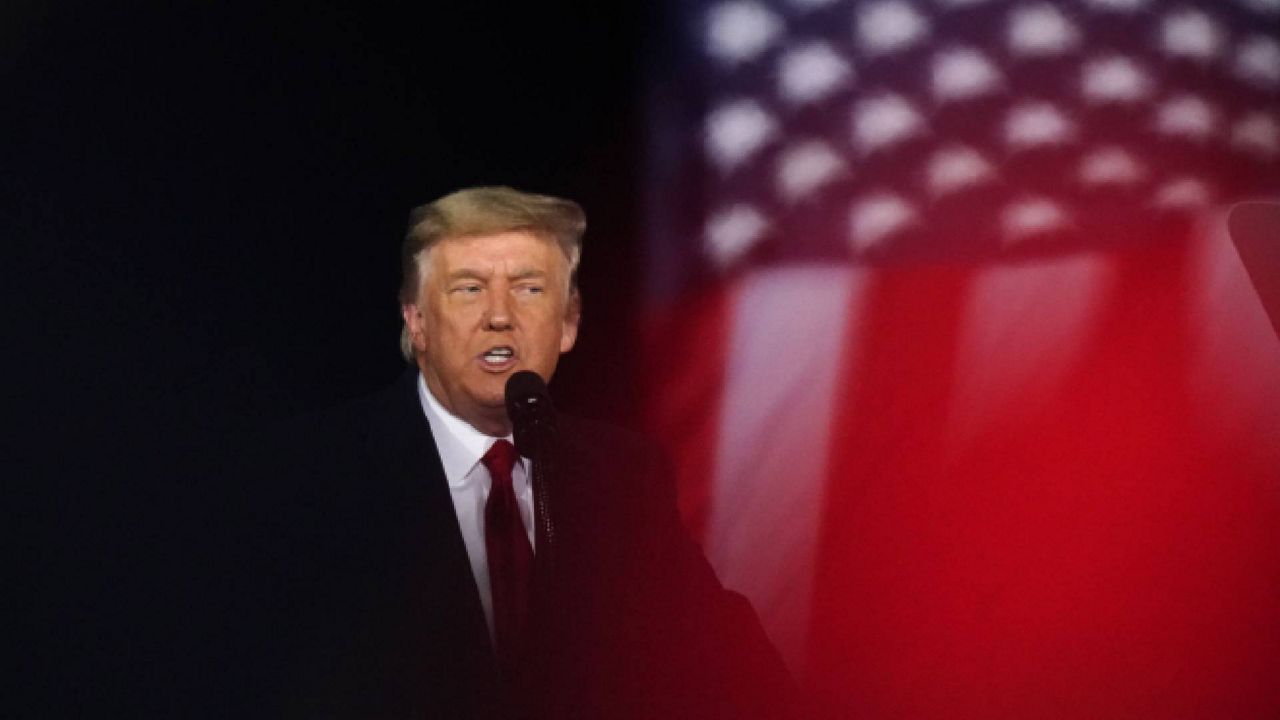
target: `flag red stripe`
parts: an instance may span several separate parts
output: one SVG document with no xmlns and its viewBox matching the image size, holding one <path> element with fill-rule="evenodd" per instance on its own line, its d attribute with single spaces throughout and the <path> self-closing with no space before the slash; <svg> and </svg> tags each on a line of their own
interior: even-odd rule
<svg viewBox="0 0 1280 720">
<path fill-rule="evenodd" d="M 716 447 L 719 435 L 719 417 L 729 323 L 727 319 L 734 291 L 726 287 L 718 286 L 700 294 L 686 297 L 670 306 L 650 309 L 643 321 L 643 328 L 647 384 L 651 391 L 645 394 L 645 425 L 665 447 L 674 462 L 681 513 L 689 529 L 698 538 L 703 537 L 708 517 Z"/>
</svg>

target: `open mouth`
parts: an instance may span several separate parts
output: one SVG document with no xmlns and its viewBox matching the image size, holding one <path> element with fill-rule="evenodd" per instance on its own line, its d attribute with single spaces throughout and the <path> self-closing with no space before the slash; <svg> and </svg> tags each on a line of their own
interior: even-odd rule
<svg viewBox="0 0 1280 720">
<path fill-rule="evenodd" d="M 483 365 L 490 369 L 497 370 L 503 370 L 514 363 L 515 355 L 514 349 L 509 346 L 499 346 L 486 350 L 480 357 Z"/>
</svg>

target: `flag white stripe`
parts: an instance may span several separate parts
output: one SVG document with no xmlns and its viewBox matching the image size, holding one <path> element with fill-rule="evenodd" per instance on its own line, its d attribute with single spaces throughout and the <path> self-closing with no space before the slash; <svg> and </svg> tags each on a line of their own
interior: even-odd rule
<svg viewBox="0 0 1280 720">
<path fill-rule="evenodd" d="M 1010 411 L 1038 409 L 1058 398 L 1067 374 L 1075 367 L 1114 283 L 1116 273 L 1110 258 L 1095 254 L 1010 266 L 991 267 L 977 272 L 961 321 L 948 428 L 948 450 L 956 453 L 987 429 L 990 419 L 1010 417 Z"/>
<path fill-rule="evenodd" d="M 850 361 L 846 326 L 868 271 L 826 265 L 768 270 L 744 278 L 732 311 L 727 366 L 706 547 L 708 556 L 726 586 L 748 595 L 782 655 L 795 672 L 801 672 L 809 617 L 815 551 L 833 410 L 842 363 Z"/>
</svg>

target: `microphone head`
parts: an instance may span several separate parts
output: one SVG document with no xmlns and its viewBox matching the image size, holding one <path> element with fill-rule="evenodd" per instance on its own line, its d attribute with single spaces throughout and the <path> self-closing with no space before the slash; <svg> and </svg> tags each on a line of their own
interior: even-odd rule
<svg viewBox="0 0 1280 720">
<path fill-rule="evenodd" d="M 540 454 L 539 447 L 555 433 L 555 413 L 546 384 L 537 373 L 530 371 L 522 371 L 512 374 L 505 385 L 505 401 L 509 417 L 512 423 L 516 445 L 521 454 L 527 457 L 535 457 Z"/>
<path fill-rule="evenodd" d="M 524 370 L 512 374 L 506 383 L 504 392 L 506 405 L 514 420 L 516 415 L 544 412 L 543 408 L 551 409 L 549 392 L 545 383 L 541 377 L 533 371 Z"/>
</svg>

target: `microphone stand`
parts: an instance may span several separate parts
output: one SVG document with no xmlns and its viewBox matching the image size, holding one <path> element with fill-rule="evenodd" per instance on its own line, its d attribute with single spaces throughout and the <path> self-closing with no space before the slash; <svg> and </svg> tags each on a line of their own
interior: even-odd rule
<svg viewBox="0 0 1280 720">
<path fill-rule="evenodd" d="M 545 564 L 550 566 L 554 555 L 553 549 L 556 542 L 556 533 L 551 511 L 551 478 L 555 476 L 554 447 L 554 438 L 552 432 L 535 433 L 537 447 L 533 459 L 532 477 L 533 481 L 535 536 L 539 555 L 545 557 Z"/>
<path fill-rule="evenodd" d="M 558 464 L 556 456 L 558 444 L 556 414 L 545 385 L 540 377 L 529 371 L 522 371 L 507 381 L 506 402 L 513 427 L 513 433 L 518 451 L 533 460 L 532 478 L 534 497 L 534 525 L 536 552 L 536 565 L 548 572 L 552 568 L 557 536 L 552 510 L 553 486 Z"/>
</svg>

